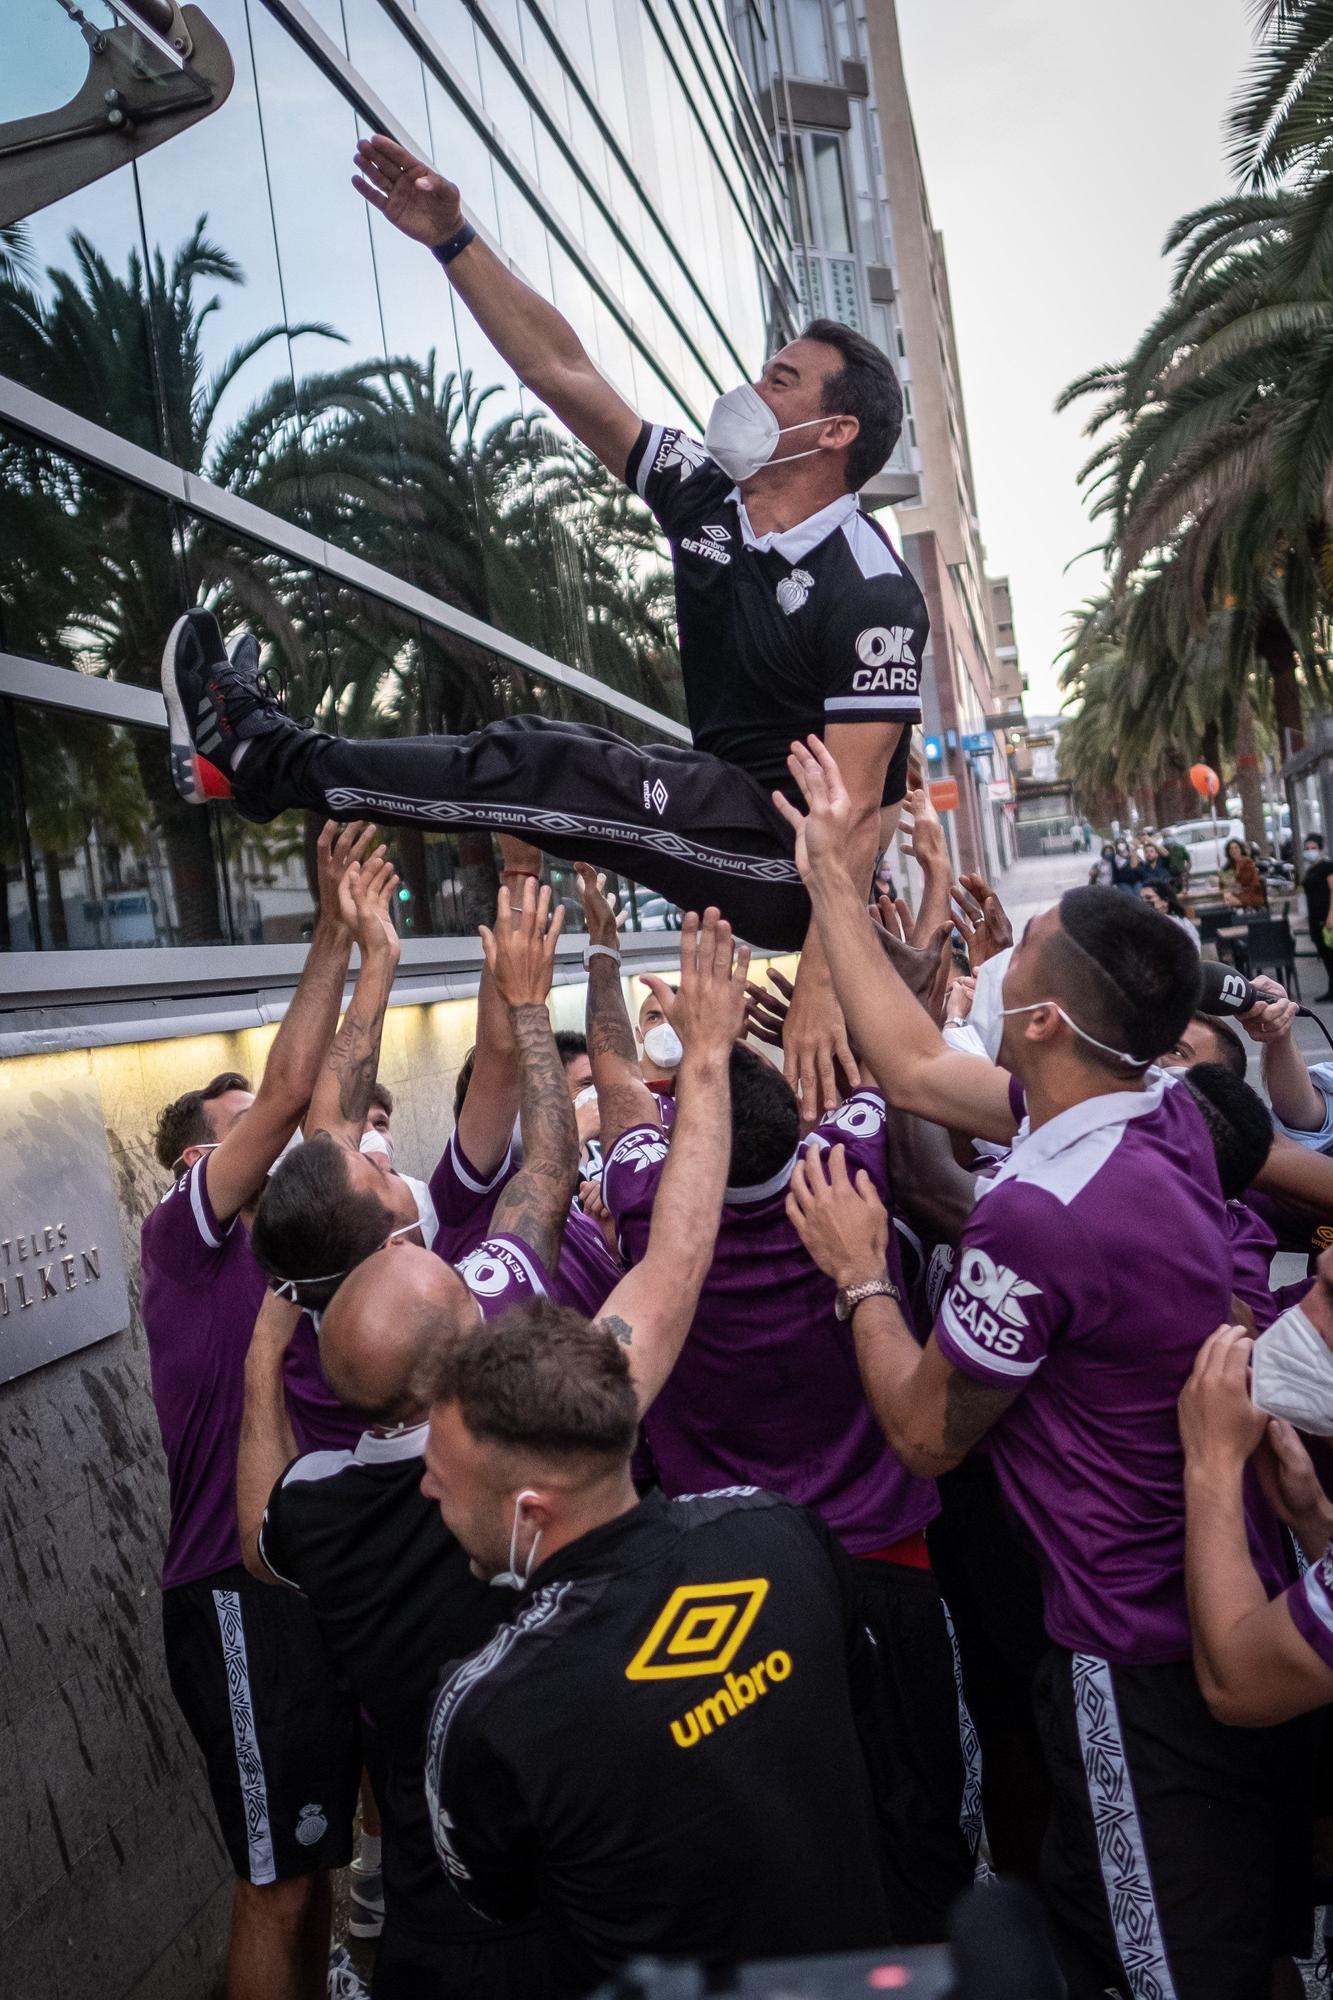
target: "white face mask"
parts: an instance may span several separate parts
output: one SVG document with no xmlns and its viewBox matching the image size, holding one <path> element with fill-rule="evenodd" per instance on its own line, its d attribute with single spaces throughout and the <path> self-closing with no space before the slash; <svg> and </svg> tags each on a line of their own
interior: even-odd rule
<svg viewBox="0 0 1333 2000">
<path fill-rule="evenodd" d="M 512 1588 L 518 1590 L 524 1588 L 531 1574 L 541 1536 L 541 1530 L 536 1533 L 526 1559 L 524 1571 L 521 1575 L 516 1571 L 517 1545 L 521 1508 L 525 1501 L 538 1499 L 538 1495 L 530 1489 L 521 1492 L 516 1496 L 510 1542 L 508 1567 L 491 1578 L 490 1583 L 494 1586 Z"/>
<path fill-rule="evenodd" d="M 674 1029 L 668 1022 L 654 1024 L 643 1036 L 644 1053 L 652 1063 L 661 1069 L 672 1070 L 678 1068 L 683 1058 L 684 1047 Z"/>
<path fill-rule="evenodd" d="M 774 413 L 752 385 L 745 383 L 717 397 L 703 437 L 705 450 L 727 476 L 742 484 L 772 460 L 780 437 L 793 431 L 809 428 L 834 420 L 832 416 L 823 416 L 781 428 Z M 782 457 L 784 463 L 815 454 L 819 447 Z"/>
<path fill-rule="evenodd" d="M 395 1156 L 395 1149 L 391 1136 L 373 1128 L 362 1135 L 359 1145 L 359 1151 L 364 1155 L 384 1155 L 392 1167 Z"/>
<path fill-rule="evenodd" d="M 1320 1436 L 1333 1437 L 1333 1352 L 1299 1305 L 1292 1305 L 1257 1339 L 1251 1357 L 1251 1396 L 1256 1405 L 1271 1416 L 1285 1418 L 1301 1430 Z"/>
<path fill-rule="evenodd" d="M 1015 948 L 1011 946 L 985 960 L 976 975 L 972 1005 L 967 1019 L 980 1038 L 987 1054 L 993 1063 L 998 1060 L 1003 1029 L 1002 989 L 1004 976 Z"/>
<path fill-rule="evenodd" d="M 573 1100 L 573 1108 L 577 1111 L 597 1102 L 597 1093 L 595 1085 L 589 1084 L 580 1090 Z"/>
</svg>

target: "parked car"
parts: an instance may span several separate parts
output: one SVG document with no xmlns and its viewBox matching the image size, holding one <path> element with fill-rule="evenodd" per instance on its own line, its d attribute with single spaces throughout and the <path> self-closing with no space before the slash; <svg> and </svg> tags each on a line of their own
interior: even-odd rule
<svg viewBox="0 0 1333 2000">
<path fill-rule="evenodd" d="M 680 931 L 683 917 L 678 907 L 668 899 L 659 894 L 646 895 L 636 891 L 632 898 L 630 926 L 644 932 L 665 931 Z"/>
<path fill-rule="evenodd" d="M 1218 818 L 1214 833 L 1214 823 L 1210 817 L 1181 823 L 1163 829 L 1156 837 L 1159 843 L 1168 846 L 1177 843 L 1185 847 L 1190 856 L 1192 878 L 1217 871 L 1224 865 L 1227 842 L 1234 837 L 1245 841 L 1243 822 L 1238 819 Z"/>
</svg>

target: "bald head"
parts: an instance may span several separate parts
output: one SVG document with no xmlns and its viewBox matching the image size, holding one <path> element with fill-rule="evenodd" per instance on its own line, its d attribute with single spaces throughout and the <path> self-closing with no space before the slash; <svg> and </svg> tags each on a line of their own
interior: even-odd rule
<svg viewBox="0 0 1333 2000">
<path fill-rule="evenodd" d="M 443 1341 L 476 1323 L 479 1309 L 454 1268 L 423 1247 L 399 1242 L 385 1247 L 363 1261 L 346 1277 L 320 1320 L 320 1356 L 325 1375 L 340 1400 L 377 1421 L 393 1423 L 425 1419 L 426 1408 L 417 1386 L 425 1364 Z"/>
</svg>

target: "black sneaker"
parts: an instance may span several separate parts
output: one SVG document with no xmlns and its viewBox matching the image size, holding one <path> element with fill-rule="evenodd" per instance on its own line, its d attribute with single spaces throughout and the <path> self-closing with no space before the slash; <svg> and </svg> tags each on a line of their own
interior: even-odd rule
<svg viewBox="0 0 1333 2000">
<path fill-rule="evenodd" d="M 168 638 L 162 661 L 162 689 L 168 712 L 172 778 L 180 795 L 192 805 L 233 796 L 237 751 L 246 740 L 290 725 L 260 670 L 258 642 L 245 633 L 225 649 L 216 619 L 207 610 L 193 609 L 177 620 Z"/>
</svg>

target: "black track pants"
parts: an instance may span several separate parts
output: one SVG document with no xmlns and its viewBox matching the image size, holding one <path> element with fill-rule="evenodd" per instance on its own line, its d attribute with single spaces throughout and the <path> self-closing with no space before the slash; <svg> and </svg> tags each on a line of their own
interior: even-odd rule
<svg viewBox="0 0 1333 2000">
<path fill-rule="evenodd" d="M 793 861 L 791 832 L 759 782 L 739 768 L 691 747 L 670 745 L 636 746 L 608 731 L 546 718 L 516 716 L 466 735 L 348 741 L 294 728 L 252 739 L 237 777 L 240 802 L 249 811 L 302 807 L 336 819 L 366 818 L 445 831 L 481 828 L 525 838 L 559 860 L 582 860 L 624 875 L 689 910 L 717 904 L 739 935 L 762 948 L 794 949 L 801 945 L 810 909 Z"/>
</svg>

